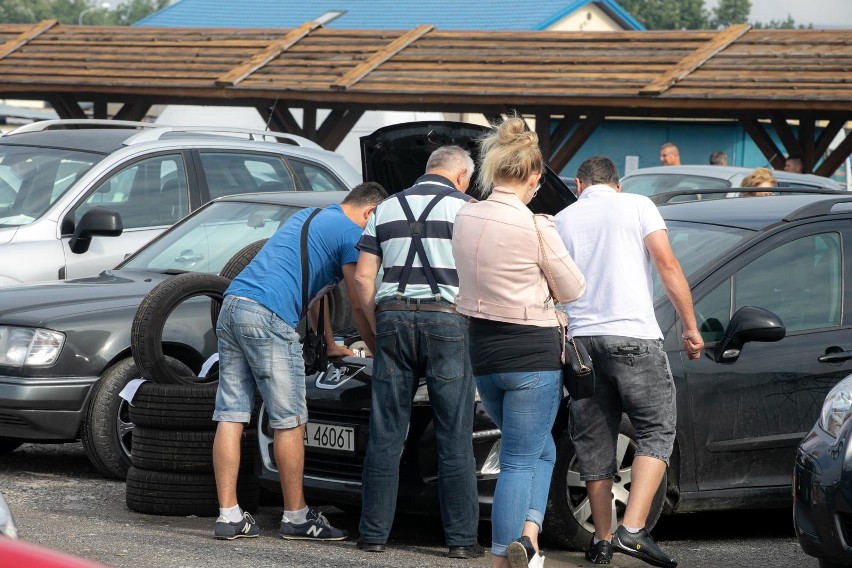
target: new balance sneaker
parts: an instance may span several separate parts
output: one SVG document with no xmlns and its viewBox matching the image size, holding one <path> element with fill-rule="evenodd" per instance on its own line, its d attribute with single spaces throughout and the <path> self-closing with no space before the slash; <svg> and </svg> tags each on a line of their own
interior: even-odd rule
<svg viewBox="0 0 852 568">
<path fill-rule="evenodd" d="M 585 558 L 590 562 L 597 564 L 610 564 L 613 556 L 613 548 L 611 542 L 604 540 L 600 540 L 596 545 L 594 542 L 594 537 L 593 537 L 585 553 Z"/>
<path fill-rule="evenodd" d="M 530 540 L 527 536 L 523 536 L 509 544 L 507 548 L 507 555 L 512 568 L 542 568 L 544 564 L 544 556 L 536 552 Z"/>
<path fill-rule="evenodd" d="M 282 521 L 280 525 L 280 538 L 287 539 L 318 540 L 337 541 L 346 539 L 349 536 L 347 531 L 332 527 L 323 514 L 318 512 L 311 508 L 307 514 L 307 522 L 300 524 Z"/>
<path fill-rule="evenodd" d="M 651 565 L 663 568 L 675 568 L 678 562 L 662 551 L 648 532 L 644 528 L 637 533 L 630 533 L 621 525 L 612 536 L 612 545 L 614 550 L 637 558 Z"/>
<path fill-rule="evenodd" d="M 238 538 L 250 538 L 257 537 L 259 533 L 259 528 L 250 514 L 244 511 L 243 518 L 237 522 L 230 522 L 228 518 L 224 516 L 220 516 L 215 523 L 214 536 L 217 539 L 232 540 Z"/>
</svg>

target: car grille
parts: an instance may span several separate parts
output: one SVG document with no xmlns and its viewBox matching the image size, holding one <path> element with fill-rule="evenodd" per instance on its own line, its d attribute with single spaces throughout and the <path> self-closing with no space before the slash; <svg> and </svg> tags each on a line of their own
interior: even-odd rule
<svg viewBox="0 0 852 568">
<path fill-rule="evenodd" d="M 361 480 L 366 447 L 366 438 L 369 421 L 369 411 L 364 411 L 341 409 L 318 409 L 312 408 L 309 412 L 310 421 L 325 422 L 350 425 L 355 425 L 357 432 L 356 450 L 355 454 L 344 454 L 311 448 L 305 448 L 305 461 L 304 474 L 310 476 L 357 481 Z"/>
</svg>

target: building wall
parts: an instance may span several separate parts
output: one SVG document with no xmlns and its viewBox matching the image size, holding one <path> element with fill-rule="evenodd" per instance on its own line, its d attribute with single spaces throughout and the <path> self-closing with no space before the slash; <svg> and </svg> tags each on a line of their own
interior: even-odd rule
<svg viewBox="0 0 852 568">
<path fill-rule="evenodd" d="M 611 18 L 602 10 L 594 4 L 590 4 L 570 14 L 546 29 L 556 31 L 622 31 L 625 29 Z"/>
</svg>

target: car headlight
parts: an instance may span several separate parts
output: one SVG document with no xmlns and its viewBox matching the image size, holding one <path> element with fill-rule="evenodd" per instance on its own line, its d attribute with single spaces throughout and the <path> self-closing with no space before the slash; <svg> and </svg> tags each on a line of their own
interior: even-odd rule
<svg viewBox="0 0 852 568">
<path fill-rule="evenodd" d="M 0 326 L 0 365 L 19 367 L 28 366 L 48 366 L 55 363 L 64 344 L 65 338 L 64 334 L 58 332 L 42 329 Z"/>
<path fill-rule="evenodd" d="M 827 433 L 836 439 L 844 422 L 852 411 L 852 374 L 833 387 L 826 397 L 821 410 L 819 421 L 819 426 Z"/>
</svg>

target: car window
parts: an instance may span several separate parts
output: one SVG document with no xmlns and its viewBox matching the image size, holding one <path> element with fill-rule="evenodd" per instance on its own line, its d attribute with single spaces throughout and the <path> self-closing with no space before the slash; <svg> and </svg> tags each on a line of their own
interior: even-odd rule
<svg viewBox="0 0 852 568">
<path fill-rule="evenodd" d="M 290 164 L 298 179 L 303 189 L 313 191 L 345 191 L 349 189 L 342 183 L 330 172 L 321 166 L 297 160 L 290 160 Z"/>
<path fill-rule="evenodd" d="M 189 210 L 186 174 L 181 154 L 170 154 L 157 156 L 138 161 L 118 171 L 106 178 L 74 213 L 75 225 L 86 211 L 96 206 L 108 207 L 118 212 L 121 216 L 124 229 L 143 228 L 173 224 L 187 214 Z"/>
<path fill-rule="evenodd" d="M 249 153 L 221 152 L 202 152 L 200 155 L 211 200 L 222 196 L 253 192 L 292 191 L 296 189 L 292 175 L 280 157 Z"/>
<path fill-rule="evenodd" d="M 817 329 L 838 326 L 841 318 L 842 258 L 839 233 L 824 233 L 800 238 L 781 245 L 748 264 L 695 304 L 699 328 L 706 341 L 718 341 L 734 312 L 744 306 L 757 306 L 771 311 L 780 317 L 789 332 Z"/>
<path fill-rule="evenodd" d="M 100 155 L 70 150 L 46 148 L 0 145 L 0 226 L 17 226 L 27 224 L 42 216 L 76 181 L 96 163 L 102 159 Z"/>
<path fill-rule="evenodd" d="M 668 237 L 674 253 L 687 279 L 704 266 L 733 248 L 752 232 L 745 229 L 707 224 L 675 221 L 667 221 Z M 657 273 L 653 271 L 654 300 L 660 299 L 665 295 L 665 291 Z"/>
<path fill-rule="evenodd" d="M 715 189 L 722 189 L 732 187 L 727 180 L 686 174 L 652 174 L 629 176 L 621 180 L 622 192 L 650 196 L 656 194 L 684 190 Z M 701 198 L 706 199 L 718 199 L 723 198 L 725 194 L 711 194 L 700 196 L 681 196 L 673 198 L 671 202 L 689 201 Z"/>
<path fill-rule="evenodd" d="M 205 208 L 146 247 L 119 268 L 126 269 L 138 269 L 162 272 L 192 272 L 219 273 L 227 261 L 242 248 L 256 241 L 268 238 L 293 214 L 302 208 L 296 207 L 256 203 L 232 202 L 218 202 Z"/>
</svg>

